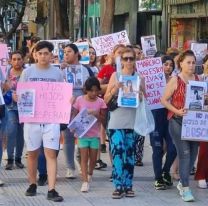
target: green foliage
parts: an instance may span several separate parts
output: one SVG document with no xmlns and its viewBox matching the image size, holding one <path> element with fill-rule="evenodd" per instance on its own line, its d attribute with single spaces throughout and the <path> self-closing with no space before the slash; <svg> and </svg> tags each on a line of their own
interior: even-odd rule
<svg viewBox="0 0 208 206">
<path fill-rule="evenodd" d="M 162 1 L 163 0 L 140 0 L 140 8 L 143 9 L 148 10 L 146 11 L 151 10 L 157 10 L 161 9 Z"/>
<path fill-rule="evenodd" d="M 0 8 L 4 8 L 5 9 L 9 7 L 7 6 L 12 6 L 12 7 L 19 4 L 19 5 L 23 5 L 23 2 L 25 1 L 21 0 L 1 0 L 0 3 Z"/>
</svg>

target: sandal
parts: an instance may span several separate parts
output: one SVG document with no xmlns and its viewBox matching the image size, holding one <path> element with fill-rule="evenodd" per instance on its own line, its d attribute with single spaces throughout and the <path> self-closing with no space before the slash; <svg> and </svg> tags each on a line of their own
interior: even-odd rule
<svg viewBox="0 0 208 206">
<path fill-rule="evenodd" d="M 128 197 L 135 197 L 135 192 L 130 188 L 125 191 L 126 192 L 125 196 Z"/>
<path fill-rule="evenodd" d="M 112 198 L 115 199 L 121 199 L 124 195 L 123 191 L 120 189 L 121 190 L 117 189 L 112 193 Z"/>
</svg>

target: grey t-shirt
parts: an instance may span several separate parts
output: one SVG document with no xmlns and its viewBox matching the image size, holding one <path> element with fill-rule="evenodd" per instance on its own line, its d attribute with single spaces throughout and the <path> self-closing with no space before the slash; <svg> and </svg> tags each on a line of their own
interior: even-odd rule
<svg viewBox="0 0 208 206">
<path fill-rule="evenodd" d="M 53 82 L 63 82 L 64 80 L 63 75 L 60 69 L 57 68 L 51 65 L 46 69 L 42 69 L 38 68 L 36 64 L 32 64 L 25 69 L 23 71 L 20 78 L 20 82 L 27 82 L 36 81 Z"/>
</svg>

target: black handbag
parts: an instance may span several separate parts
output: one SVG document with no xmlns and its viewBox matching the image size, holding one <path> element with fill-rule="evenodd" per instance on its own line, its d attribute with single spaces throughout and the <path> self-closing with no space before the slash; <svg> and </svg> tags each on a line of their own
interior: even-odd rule
<svg viewBox="0 0 208 206">
<path fill-rule="evenodd" d="M 117 104 L 118 96 L 119 95 L 113 95 L 109 102 L 108 101 L 107 106 L 109 111 L 113 111 L 117 109 L 118 107 L 118 102 Z"/>
</svg>

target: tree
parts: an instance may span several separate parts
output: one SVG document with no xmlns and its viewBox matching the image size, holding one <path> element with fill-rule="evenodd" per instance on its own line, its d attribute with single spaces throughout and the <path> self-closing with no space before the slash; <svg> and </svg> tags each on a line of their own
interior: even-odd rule
<svg viewBox="0 0 208 206">
<path fill-rule="evenodd" d="M 101 34 L 107 34 L 111 33 L 111 29 L 112 27 L 114 14 L 115 8 L 115 0 L 105 0 L 105 8 L 101 22 Z"/>
<path fill-rule="evenodd" d="M 22 21 L 24 14 L 27 2 L 27 0 L 0 0 L 0 28 L 2 36 L 5 42 L 8 43 L 9 41 L 12 37 L 13 33 L 15 33 L 18 27 Z M 12 12 L 15 14 L 15 18 L 7 20 L 10 13 Z M 7 21 L 12 21 L 10 22 L 11 26 L 9 27 L 6 25 Z"/>
</svg>

